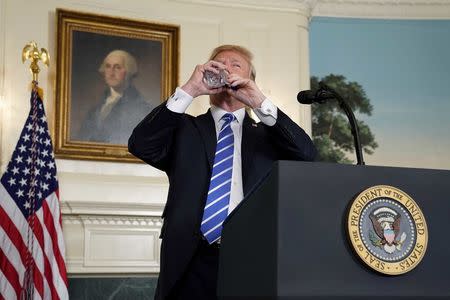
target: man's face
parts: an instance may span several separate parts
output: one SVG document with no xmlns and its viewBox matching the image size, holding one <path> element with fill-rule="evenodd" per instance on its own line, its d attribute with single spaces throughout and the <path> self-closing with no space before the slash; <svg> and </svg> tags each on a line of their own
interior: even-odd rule
<svg viewBox="0 0 450 300">
<path fill-rule="evenodd" d="M 250 78 L 250 65 L 248 61 L 242 55 L 237 52 L 233 51 L 223 51 L 216 55 L 216 56 L 213 60 L 221 63 L 225 65 L 227 70 L 229 74 L 236 74 L 243 78 Z M 220 102 L 225 101 L 238 101 L 231 96 L 226 92 L 221 92 L 223 93 L 215 94 L 210 96 L 211 103 L 217 106 L 220 106 Z"/>
<path fill-rule="evenodd" d="M 127 82 L 127 73 L 124 62 L 124 58 L 119 55 L 109 55 L 105 60 L 104 69 L 104 73 L 105 81 L 108 85 L 116 90 L 122 90 L 126 88 Z"/>
<path fill-rule="evenodd" d="M 223 51 L 216 55 L 216 56 L 213 60 L 221 63 L 225 65 L 227 71 L 231 74 L 236 74 L 243 78 L 250 78 L 250 65 L 244 57 L 240 54 L 234 51 Z"/>
</svg>

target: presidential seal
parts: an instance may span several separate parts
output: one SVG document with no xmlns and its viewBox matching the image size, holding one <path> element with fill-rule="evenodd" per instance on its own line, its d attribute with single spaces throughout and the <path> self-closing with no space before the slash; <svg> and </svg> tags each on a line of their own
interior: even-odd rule
<svg viewBox="0 0 450 300">
<path fill-rule="evenodd" d="M 371 187 L 361 192 L 354 200 L 350 208 L 348 218 L 348 234 L 353 248 L 359 257 L 371 268 L 384 274 L 393 275 L 399 275 L 410 271 L 418 265 L 424 256 L 427 247 L 428 235 L 427 226 L 423 213 L 415 201 L 406 193 L 394 187 L 381 185 Z"/>
</svg>

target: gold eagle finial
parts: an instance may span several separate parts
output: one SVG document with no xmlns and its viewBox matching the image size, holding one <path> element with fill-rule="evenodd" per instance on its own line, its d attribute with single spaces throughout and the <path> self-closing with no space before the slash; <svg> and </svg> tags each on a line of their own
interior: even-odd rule
<svg viewBox="0 0 450 300">
<path fill-rule="evenodd" d="M 26 45 L 25 46 L 22 51 L 22 60 L 23 64 L 26 60 L 31 60 L 30 69 L 31 73 L 32 71 L 33 77 L 33 81 L 37 82 L 40 69 L 38 65 L 39 60 L 43 62 L 45 65 L 49 66 L 50 58 L 48 51 L 44 48 L 42 48 L 39 50 L 36 42 L 32 41 Z"/>
</svg>

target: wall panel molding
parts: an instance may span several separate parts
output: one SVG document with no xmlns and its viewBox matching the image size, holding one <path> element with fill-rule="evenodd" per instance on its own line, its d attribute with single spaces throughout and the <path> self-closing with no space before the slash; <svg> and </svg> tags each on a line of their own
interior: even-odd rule
<svg viewBox="0 0 450 300">
<path fill-rule="evenodd" d="M 109 223 L 104 225 L 100 224 L 85 224 L 85 247 L 84 266 L 88 268 L 93 267 L 107 267 L 111 269 L 120 267 L 137 268 L 143 269 L 159 267 L 159 232 L 158 228 L 142 228 L 142 226 L 130 225 L 136 222 L 125 221 L 123 225 L 119 222 L 115 226 Z M 130 245 L 136 245 L 137 243 L 141 247 L 130 247 Z M 122 228 L 127 225 L 130 228 Z"/>
<path fill-rule="evenodd" d="M 159 237 L 162 221 L 160 217 L 146 217 L 107 215 L 63 215 L 63 229 L 65 234 L 66 250 L 66 264 L 69 274 L 89 274 L 106 273 L 115 274 L 122 273 L 151 274 L 159 272 L 159 262 L 160 242 Z"/>
</svg>

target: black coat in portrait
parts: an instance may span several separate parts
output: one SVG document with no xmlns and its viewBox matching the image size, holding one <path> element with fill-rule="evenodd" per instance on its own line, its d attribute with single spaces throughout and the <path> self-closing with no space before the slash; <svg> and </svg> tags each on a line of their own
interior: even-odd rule
<svg viewBox="0 0 450 300">
<path fill-rule="evenodd" d="M 133 129 L 154 107 L 148 102 L 144 98 L 141 93 L 132 85 L 126 89 L 121 97 L 104 120 L 100 120 L 100 111 L 106 100 L 110 95 L 110 88 L 105 91 L 101 102 L 89 112 L 82 125 L 78 135 L 76 137 L 77 140 L 105 143 L 126 145 L 129 137 Z"/>
</svg>

